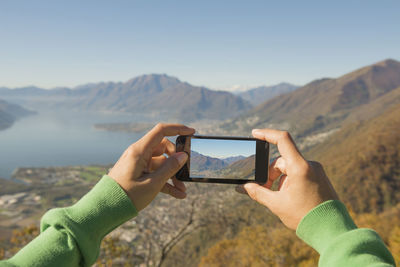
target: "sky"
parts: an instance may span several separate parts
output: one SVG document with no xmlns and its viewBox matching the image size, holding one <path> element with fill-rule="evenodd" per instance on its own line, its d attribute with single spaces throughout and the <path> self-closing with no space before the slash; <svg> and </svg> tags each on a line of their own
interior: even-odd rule
<svg viewBox="0 0 400 267">
<path fill-rule="evenodd" d="M 191 139 L 191 150 L 195 151 L 203 155 L 216 158 L 226 158 L 236 156 L 243 156 L 247 157 L 255 154 L 256 148 L 255 149 L 256 143 L 255 141 L 237 140 L 224 140 L 202 139 Z"/>
<path fill-rule="evenodd" d="M 45 88 L 64 86 L 72 87 L 87 83 L 105 81 L 125 81 L 143 74 L 164 73 L 196 85 L 217 89 L 233 90 L 261 85 L 271 85 L 286 81 L 300 86 L 321 77 L 336 77 L 363 66 L 389 58 L 400 60 L 400 1 L 393 0 L 381 1 L 360 0 L 332 1 L 189 1 L 74 1 L 27 1 L 5 0 L 0 2 L 0 86 L 17 87 L 33 85 Z"/>
</svg>

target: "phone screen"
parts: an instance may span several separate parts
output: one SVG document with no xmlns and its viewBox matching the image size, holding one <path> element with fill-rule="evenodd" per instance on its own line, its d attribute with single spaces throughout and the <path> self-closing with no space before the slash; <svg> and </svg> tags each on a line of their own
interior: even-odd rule
<svg viewBox="0 0 400 267">
<path fill-rule="evenodd" d="M 201 139 L 191 138 L 190 167 L 190 177 L 195 178 L 211 178 L 255 180 L 255 165 L 256 141 L 252 140 L 234 140 L 212 139 Z"/>
</svg>

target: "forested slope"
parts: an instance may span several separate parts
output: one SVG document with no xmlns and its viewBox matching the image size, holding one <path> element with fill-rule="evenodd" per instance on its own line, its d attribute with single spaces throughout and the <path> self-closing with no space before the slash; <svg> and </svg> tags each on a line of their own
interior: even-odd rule
<svg viewBox="0 0 400 267">
<path fill-rule="evenodd" d="M 308 157 L 321 162 L 343 201 L 352 207 L 356 212 L 376 212 L 400 202 L 400 105 L 398 105 L 372 120 L 355 123 L 344 127 L 325 142 L 315 147 L 307 153 Z"/>
</svg>

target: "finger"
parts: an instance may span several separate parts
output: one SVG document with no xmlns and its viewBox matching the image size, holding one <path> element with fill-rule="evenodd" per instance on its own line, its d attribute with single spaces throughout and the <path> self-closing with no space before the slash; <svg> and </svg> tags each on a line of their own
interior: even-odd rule
<svg viewBox="0 0 400 267">
<path fill-rule="evenodd" d="M 179 199 L 184 199 L 186 197 L 186 193 L 182 191 L 168 183 L 166 183 L 161 190 L 161 192 L 165 193 L 172 196 L 173 197 Z"/>
<path fill-rule="evenodd" d="M 235 191 L 241 194 L 246 194 L 247 196 L 247 192 L 244 188 L 243 185 L 239 185 L 235 187 Z"/>
<path fill-rule="evenodd" d="M 150 171 L 154 171 L 156 170 L 164 164 L 167 159 L 167 157 L 166 157 L 162 155 L 163 156 L 153 157 L 152 158 L 150 162 Z"/>
<path fill-rule="evenodd" d="M 276 192 L 272 191 L 269 189 L 259 185 L 255 183 L 248 183 L 244 185 L 243 186 L 244 189 L 251 198 L 261 204 L 267 207 L 271 210 L 273 210 L 277 201 L 277 197 Z"/>
<path fill-rule="evenodd" d="M 279 151 L 281 155 L 291 161 L 300 159 L 304 160 L 304 159 L 299 151 L 296 146 L 289 133 L 288 132 L 271 129 L 253 129 L 252 135 L 256 138 L 268 141 L 270 143 L 277 145 Z"/>
<path fill-rule="evenodd" d="M 185 135 L 189 135 L 194 134 L 195 130 L 194 129 L 181 124 L 167 124 L 159 123 L 151 130 L 137 142 L 144 150 L 148 149 L 152 149 L 158 145 L 162 140 L 165 136 Z"/>
<path fill-rule="evenodd" d="M 175 143 L 174 145 L 171 141 L 164 137 L 159 145 L 158 145 L 153 149 L 153 153 L 152 156 L 159 156 L 165 153 L 166 154 L 170 156 L 171 155 L 174 153 L 175 153 Z"/>
<path fill-rule="evenodd" d="M 287 178 L 287 175 L 282 175 L 280 179 L 278 190 L 281 190 L 282 187 Z"/>
<path fill-rule="evenodd" d="M 186 192 L 186 187 L 184 183 L 176 178 L 177 177 L 172 177 L 172 179 L 173 185 L 181 191 L 184 192 Z"/>
<path fill-rule="evenodd" d="M 270 189 L 275 181 L 280 177 L 285 170 L 281 170 L 278 166 L 285 165 L 280 162 L 285 160 L 281 157 L 277 157 L 270 165 L 268 171 L 269 172 L 268 176 L 268 180 L 266 184 L 264 186 Z"/>
<path fill-rule="evenodd" d="M 159 187 L 161 189 L 163 185 L 167 182 L 169 178 L 173 177 L 180 168 L 184 165 L 188 158 L 188 155 L 184 152 L 180 152 L 170 156 L 158 169 L 151 174 L 151 176 L 153 180 L 152 182 L 156 183 Z"/>
</svg>

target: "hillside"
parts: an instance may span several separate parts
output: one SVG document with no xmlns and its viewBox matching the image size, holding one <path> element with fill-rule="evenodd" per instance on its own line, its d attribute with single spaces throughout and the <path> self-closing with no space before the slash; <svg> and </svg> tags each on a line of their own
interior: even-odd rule
<svg viewBox="0 0 400 267">
<path fill-rule="evenodd" d="M 25 109 L 18 105 L 9 103 L 5 101 L 0 99 L 0 130 L 6 129 L 7 128 L 11 126 L 16 120 L 20 118 L 28 115 L 33 114 L 33 112 Z"/>
<path fill-rule="evenodd" d="M 319 257 L 318 253 L 297 237 L 294 231 L 290 230 L 282 225 L 278 225 L 273 227 L 262 224 L 256 225 L 252 225 L 244 228 L 233 238 L 225 238 L 218 242 L 208 250 L 207 255 L 202 258 L 199 267 L 218 266 L 277 266 L 318 266 Z M 373 213 L 357 214 L 352 215 L 357 225 L 361 228 L 371 228 L 378 232 L 393 255 L 397 264 L 400 262 L 400 226 L 400 204 L 383 212 L 378 215 Z"/>
<path fill-rule="evenodd" d="M 368 120 L 350 123 L 345 125 L 327 140 L 308 151 L 305 156 L 309 159 L 317 160 L 321 162 L 339 194 L 340 199 L 350 208 L 350 212 L 356 223 L 361 228 L 371 228 L 377 231 L 393 254 L 398 264 L 400 260 L 400 230 L 399 226 L 400 202 L 400 114 L 400 102 L 385 111 L 376 110 L 380 115 Z M 271 227 L 257 222 L 236 233 L 233 238 L 222 238 L 212 246 L 202 258 L 199 266 L 317 266 L 319 256 L 311 247 L 307 246 L 291 231 L 279 224 Z M 374 103 L 371 107 L 380 108 L 385 101 L 381 100 Z M 393 92 L 392 96 L 398 94 Z"/>
<path fill-rule="evenodd" d="M 295 89 L 299 87 L 288 83 L 282 83 L 272 86 L 262 86 L 250 89 L 244 92 L 239 93 L 238 95 L 244 99 L 248 101 L 255 106 L 260 104 L 276 96 L 291 92 L 295 90 Z"/>
<path fill-rule="evenodd" d="M 248 178 L 254 176 L 255 170 L 255 155 L 253 155 L 246 158 L 238 160 L 232 163 L 228 166 L 220 171 L 222 175 L 222 177 L 231 178 L 238 178 L 243 179 Z"/>
<path fill-rule="evenodd" d="M 211 170 L 215 170 L 223 168 L 229 164 L 220 159 L 206 156 L 194 151 L 191 151 L 190 167 L 192 171 L 196 170 L 197 171 Z"/>
<path fill-rule="evenodd" d="M 217 120 L 230 118 L 250 109 L 251 104 L 239 97 L 227 92 L 210 90 L 206 88 L 194 86 L 170 76 L 164 75 L 153 74 L 140 76 L 123 83 L 116 83 L 112 82 L 83 85 L 73 89 L 61 88 L 50 90 L 45 90 L 33 87 L 8 90 L 3 88 L 0 92 L 0 97 L 39 108 L 47 107 L 52 108 L 63 108 L 81 110 L 91 110 L 105 112 L 118 112 L 138 114 L 149 119 L 177 120 L 185 122 L 206 119 Z"/>
<path fill-rule="evenodd" d="M 213 177 L 236 178 L 245 178 L 249 177 L 254 174 L 255 168 L 255 159 L 254 155 L 247 157 L 241 156 L 237 156 L 225 158 L 222 159 L 205 156 L 192 150 L 191 154 L 191 158 L 190 162 L 191 166 L 191 173 L 196 174 L 196 176 L 205 177 Z"/>
<path fill-rule="evenodd" d="M 231 163 L 247 158 L 245 157 L 240 155 L 238 156 L 234 156 L 221 159 L 228 164 L 232 164 Z"/>
<path fill-rule="evenodd" d="M 314 81 L 292 92 L 274 98 L 256 107 L 244 115 L 221 124 L 220 127 L 225 131 L 248 132 L 253 128 L 258 128 L 271 127 L 284 129 L 288 129 L 296 136 L 305 136 L 313 133 L 325 131 L 338 127 L 345 121 L 356 121 L 358 118 L 353 115 L 359 109 L 364 111 L 358 111 L 359 117 L 370 118 L 377 115 L 385 109 L 395 104 L 394 99 L 385 96 L 391 93 L 396 88 L 400 87 L 400 62 L 390 59 L 360 69 L 335 79 L 322 79 Z M 373 110 L 365 107 L 371 103 L 379 100 L 381 99 L 380 109 Z M 385 101 L 381 100 L 385 97 Z"/>
<path fill-rule="evenodd" d="M 340 197 L 343 201 L 351 206 L 354 211 L 361 212 L 376 212 L 400 202 L 400 115 L 400 103 L 374 119 L 355 123 L 345 126 L 327 140 L 313 148 L 307 154 L 308 157 L 321 162 L 325 167 L 327 173 L 338 192 Z"/>
<path fill-rule="evenodd" d="M 186 183 L 188 195 L 185 200 L 177 200 L 165 194 L 159 194 L 149 207 L 141 211 L 140 215 L 122 225 L 106 238 L 102 243 L 102 250 L 99 260 L 104 261 L 108 260 L 108 265 L 130 264 L 137 266 L 145 264 L 147 259 L 163 266 L 187 266 L 189 262 L 195 264 L 213 243 L 223 237 L 230 237 L 243 227 L 255 222 L 273 225 L 278 221 L 256 203 L 252 201 L 246 196 L 237 194 L 230 185 Z M 2 206 L 0 210 L 0 252 L 4 248 L 5 254 L 0 256 L 9 257 L 16 252 L 9 247 L 22 247 L 24 243 L 14 243 L 13 234 L 19 231 L 24 234 L 25 243 L 35 236 L 24 231 L 26 226 L 39 225 L 40 217 L 50 208 L 68 206 L 75 202 L 90 189 L 107 170 L 111 166 L 72 166 L 70 167 L 33 168 L 20 168 L 15 173 L 15 178 L 26 182 L 26 186 L 14 192 L 10 192 L 6 195 L 0 195 L 0 202 Z M 163 250 L 177 237 L 178 242 L 175 250 L 175 245 L 171 245 L 171 251 Z M 107 244 L 107 238 L 112 238 L 112 244 Z M 236 220 L 239 216 L 243 219 L 239 222 Z M 0 180 L 1 185 L 8 184 Z M 121 252 L 120 247 L 127 248 Z M 162 259 L 160 253 L 165 253 Z"/>
</svg>

